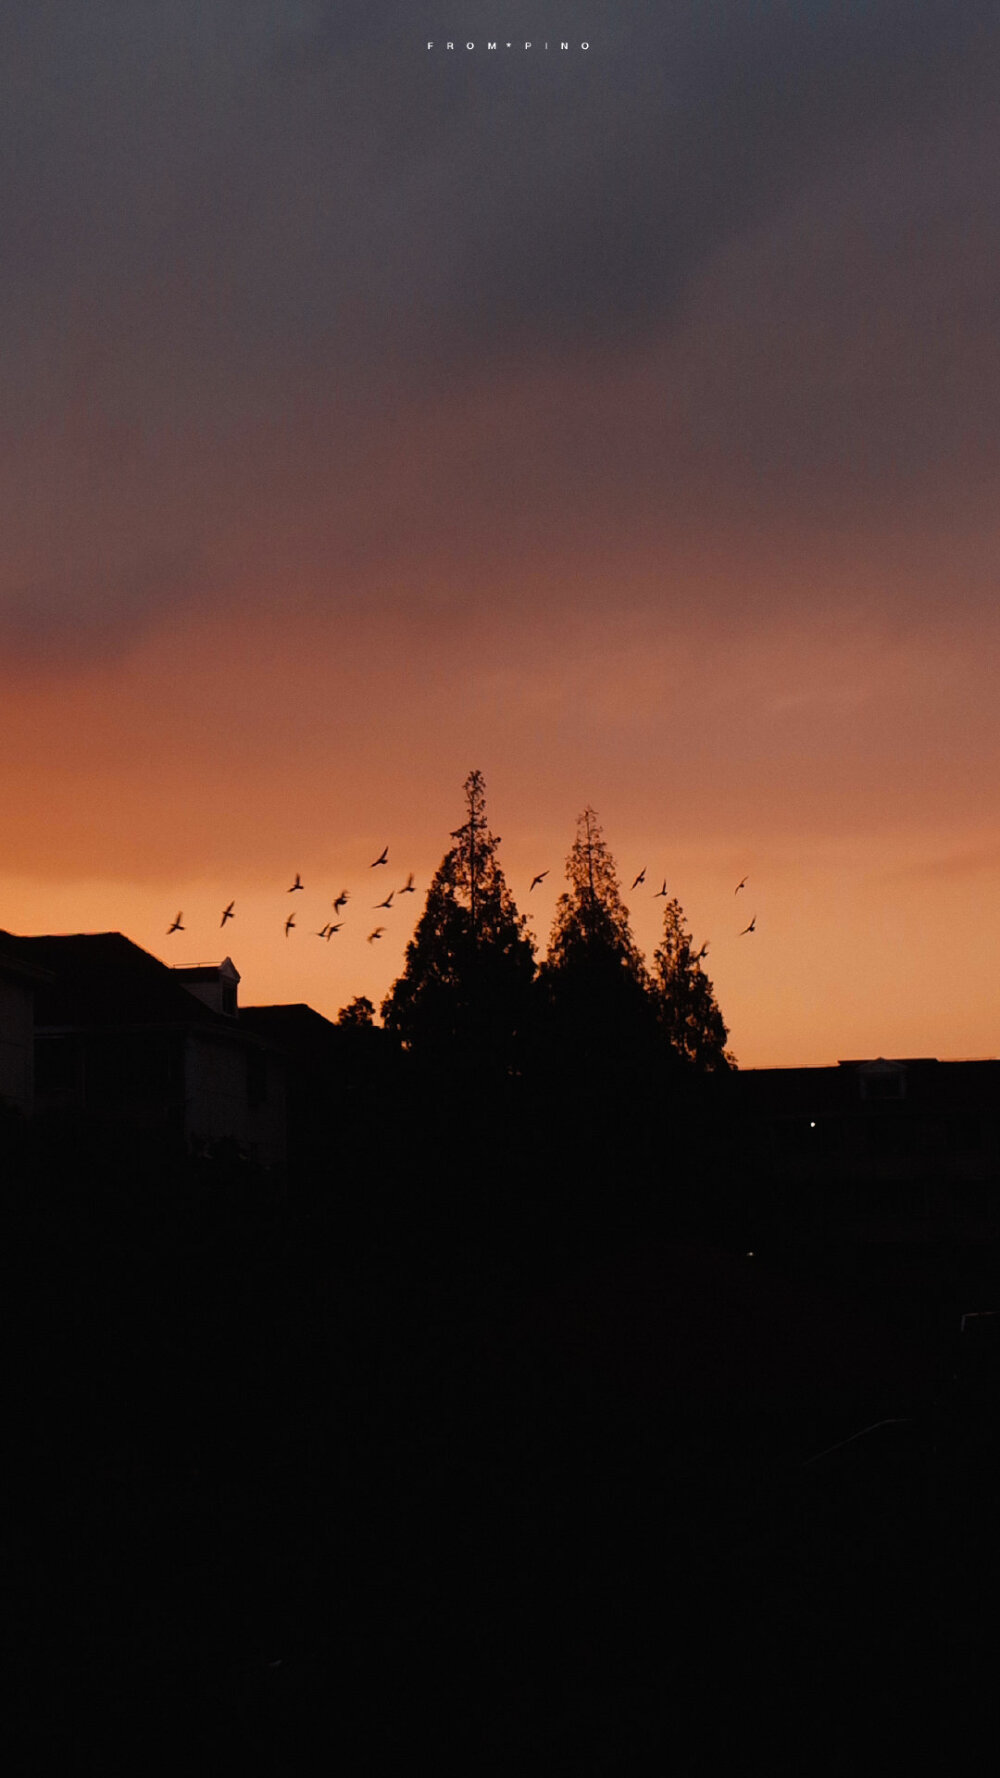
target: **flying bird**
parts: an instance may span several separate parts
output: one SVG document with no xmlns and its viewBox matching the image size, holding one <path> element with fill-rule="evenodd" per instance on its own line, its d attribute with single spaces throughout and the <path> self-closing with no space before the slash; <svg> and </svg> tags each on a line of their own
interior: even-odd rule
<svg viewBox="0 0 1000 1778">
<path fill-rule="evenodd" d="M 387 864 L 388 850 L 388 844 L 383 849 L 382 853 L 372 862 L 370 868 L 374 868 L 378 866 Z"/>
<path fill-rule="evenodd" d="M 742 936 L 748 933 L 751 933 L 755 930 L 756 918 L 755 914 L 747 927 L 743 929 L 739 936 Z"/>
<path fill-rule="evenodd" d="M 631 886 L 632 890 L 644 882 L 646 871 L 646 867 L 643 868 L 634 880 Z"/>
<path fill-rule="evenodd" d="M 332 935 L 340 930 L 342 923 L 328 925 L 326 932 L 326 937 L 328 942 Z"/>
<path fill-rule="evenodd" d="M 540 884 L 549 873 L 548 869 L 535 875 L 529 887 L 529 893 L 538 885 Z"/>
<path fill-rule="evenodd" d="M 332 903 L 334 910 L 339 913 L 346 904 L 349 898 L 349 893 L 345 888 Z"/>
<path fill-rule="evenodd" d="M 707 956 L 709 947 L 706 941 L 692 959 L 693 963 L 698 964 Z"/>
<path fill-rule="evenodd" d="M 304 889 L 304 886 L 301 880 L 300 874 L 296 872 L 295 880 L 287 892 L 289 893 Z"/>
<path fill-rule="evenodd" d="M 667 894 L 667 886 L 664 878 L 661 890 L 656 892 L 654 898 L 664 897 L 665 898 Z"/>
<path fill-rule="evenodd" d="M 384 928 L 380 926 L 374 930 L 371 934 L 369 934 L 367 942 L 371 943 L 375 940 L 380 938 L 384 932 Z"/>
<path fill-rule="evenodd" d="M 286 938 L 295 925 L 294 915 L 290 915 L 286 920 L 284 928 Z"/>
<path fill-rule="evenodd" d="M 314 934 L 322 939 L 327 939 L 329 936 L 330 929 L 329 925 L 325 925 L 324 928 Z"/>
<path fill-rule="evenodd" d="M 174 932 L 186 930 L 182 924 L 182 911 L 179 911 L 172 925 L 167 930 L 167 936 Z"/>
<path fill-rule="evenodd" d="M 220 923 L 220 927 L 224 926 L 227 920 L 234 917 L 234 910 L 235 904 L 232 900 L 223 911 Z"/>
<path fill-rule="evenodd" d="M 373 904 L 377 908 L 381 908 L 390 909 L 395 891 L 390 891 L 386 899 L 382 902 L 378 904 Z"/>
<path fill-rule="evenodd" d="M 745 876 L 737 885 L 734 894 L 738 894 L 745 886 L 746 883 L 749 877 Z"/>
<path fill-rule="evenodd" d="M 411 871 L 408 876 L 406 883 L 398 893 L 415 893 L 414 880 L 414 875 Z"/>
</svg>

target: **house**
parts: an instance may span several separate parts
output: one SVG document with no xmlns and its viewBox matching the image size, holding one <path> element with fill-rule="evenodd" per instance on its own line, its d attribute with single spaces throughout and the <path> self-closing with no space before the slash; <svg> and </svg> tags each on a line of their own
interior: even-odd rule
<svg viewBox="0 0 1000 1778">
<path fill-rule="evenodd" d="M 287 1068 L 287 1109 L 289 1181 L 296 1194 L 342 1166 L 345 1131 L 343 1033 L 330 1021 L 304 1003 L 246 1007 L 241 1014 L 242 1022 L 285 1057 Z"/>
<path fill-rule="evenodd" d="M 117 932 L 18 939 L 19 952 L 34 968 L 48 975 L 37 991 L 35 1011 L 35 1102 L 39 1113 L 84 1115 L 88 1121 L 129 1127 L 187 1153 L 236 1152 L 268 1168 L 283 1168 L 285 1157 L 285 1084 L 283 1059 L 273 1044 L 241 1024 L 237 999 L 238 973 L 230 960 L 186 970 L 173 970 Z"/>
<path fill-rule="evenodd" d="M 296 1192 L 326 1194 L 332 1181 L 362 1176 L 369 1168 L 373 1133 L 383 1133 L 401 1115 L 397 1048 L 387 1032 L 373 1025 L 349 1026 L 333 1023 L 303 1003 L 243 1008 L 240 1020 L 284 1055 L 288 1066 L 288 1148 L 289 1178 Z"/>
<path fill-rule="evenodd" d="M 766 1200 L 783 1236 L 804 1241 L 835 1240 L 851 1244 L 928 1245 L 989 1243 L 1000 1239 L 1000 1060 L 942 1061 L 931 1058 L 888 1059 L 844 1060 L 830 1067 L 738 1071 L 726 1084 L 733 1124 L 752 1174 L 759 1203 Z"/>
<path fill-rule="evenodd" d="M 0 1106 L 30 1115 L 33 1107 L 34 1063 L 33 1059 L 34 1003 L 37 989 L 49 979 L 46 971 L 29 961 L 24 954 L 22 941 L 0 930 Z"/>
</svg>

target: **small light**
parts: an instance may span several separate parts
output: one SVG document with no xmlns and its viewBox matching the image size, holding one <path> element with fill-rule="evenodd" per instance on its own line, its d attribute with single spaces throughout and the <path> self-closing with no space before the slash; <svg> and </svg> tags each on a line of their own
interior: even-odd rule
<svg viewBox="0 0 1000 1778">
<path fill-rule="evenodd" d="M 810 1128 L 815 1130 L 816 1126 L 815 1121 L 810 1121 Z"/>
<path fill-rule="evenodd" d="M 750 1250 L 746 1252 L 746 1257 L 750 1258 L 754 1257 L 754 1250 Z"/>
</svg>

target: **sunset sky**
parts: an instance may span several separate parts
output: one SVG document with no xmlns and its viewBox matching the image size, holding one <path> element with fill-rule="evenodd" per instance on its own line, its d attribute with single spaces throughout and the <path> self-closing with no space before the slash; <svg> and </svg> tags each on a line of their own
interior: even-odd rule
<svg viewBox="0 0 1000 1778">
<path fill-rule="evenodd" d="M 379 1001 L 397 974 L 430 878 L 462 817 L 462 780 L 480 766 L 507 879 L 544 949 L 579 809 L 593 803 L 620 868 L 637 938 L 650 956 L 659 936 L 662 880 L 683 905 L 743 1066 L 825 1063 L 848 1057 L 1000 1054 L 1000 602 L 1000 16 L 994 0 L 492 0 L 341 0 L 9 0 L 0 15 L 0 488 L 0 721 L 3 735 L 0 927 L 23 933 L 118 929 L 170 963 L 234 959 L 244 1003 L 305 1000 L 330 1017 L 356 993 Z M 419 890 L 385 915 L 372 907 L 413 870 Z M 315 936 L 346 886 L 344 929 L 328 944 Z"/>
</svg>

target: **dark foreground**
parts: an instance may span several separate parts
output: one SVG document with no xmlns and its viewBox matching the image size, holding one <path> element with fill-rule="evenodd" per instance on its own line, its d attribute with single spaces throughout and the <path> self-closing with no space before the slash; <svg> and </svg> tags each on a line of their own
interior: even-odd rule
<svg viewBox="0 0 1000 1778">
<path fill-rule="evenodd" d="M 418 1762 L 460 1772 L 797 1771 L 959 1769 L 993 1707 L 998 1572 L 992 1551 L 999 1437 L 994 1378 L 952 1379 L 949 1294 L 899 1301 L 762 1256 L 753 1261 L 675 1232 L 646 1204 L 630 1216 L 570 1220 L 563 1208 L 375 1194 L 365 1214 L 241 1198 L 238 1182 L 176 1202 L 92 1188 L 15 1195 L 5 1214 L 6 1353 L 14 1437 L 5 1524 L 6 1670 L 18 1705 L 7 1726 L 18 1772 L 403 1772 Z M 896 1422 L 808 1463 L 865 1424 Z"/>
</svg>

